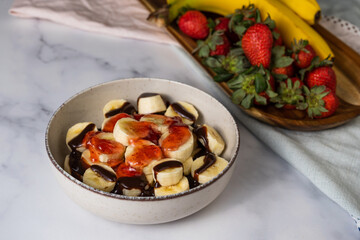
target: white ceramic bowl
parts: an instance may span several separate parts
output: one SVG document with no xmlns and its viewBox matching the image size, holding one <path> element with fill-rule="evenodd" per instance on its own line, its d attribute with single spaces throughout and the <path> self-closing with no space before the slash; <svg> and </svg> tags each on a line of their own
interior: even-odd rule
<svg viewBox="0 0 360 240">
<path fill-rule="evenodd" d="M 236 123 L 231 115 L 224 106 L 211 96 L 193 87 L 180 83 L 167 80 L 143 78 L 112 81 L 89 88 L 75 95 L 58 108 L 49 122 L 46 133 L 46 147 L 53 171 L 60 185 L 71 199 L 90 212 L 110 220 L 124 223 L 139 224 L 151 224 L 167 222 L 183 218 L 200 210 L 213 201 L 224 189 L 228 183 L 235 167 L 235 163 L 239 148 L 239 133 Z M 215 178 L 211 181 L 185 192 L 173 195 L 161 197 L 129 197 L 100 191 L 86 185 L 68 174 L 63 168 L 64 158 L 69 152 L 65 143 L 66 131 L 77 122 L 92 121 L 100 127 L 103 119 L 102 108 L 110 99 L 121 98 L 126 99 L 135 106 L 137 97 L 143 92 L 154 92 L 165 96 L 170 102 L 181 101 L 186 101 L 193 104 L 198 110 L 200 114 L 198 122 L 205 123 L 217 129 L 224 139 L 226 144 L 226 148 L 222 156 L 229 161 L 228 166 Z"/>
</svg>

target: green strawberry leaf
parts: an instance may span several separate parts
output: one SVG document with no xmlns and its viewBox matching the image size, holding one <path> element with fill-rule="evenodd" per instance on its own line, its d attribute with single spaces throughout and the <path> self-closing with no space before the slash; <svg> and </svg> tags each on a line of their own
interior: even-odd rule
<svg viewBox="0 0 360 240">
<path fill-rule="evenodd" d="M 215 76 L 214 77 L 214 81 L 218 82 L 222 82 L 226 81 L 230 79 L 235 75 L 230 73 L 226 73 L 224 74 L 219 74 Z"/>
<path fill-rule="evenodd" d="M 255 96 L 255 100 L 258 101 L 256 102 L 262 105 L 266 105 L 267 103 L 267 99 L 264 97 L 257 94 Z"/>
<path fill-rule="evenodd" d="M 272 34 L 274 39 L 276 40 L 280 37 L 280 33 L 273 31 Z"/>
<path fill-rule="evenodd" d="M 218 74 L 223 74 L 228 73 L 230 72 L 226 71 L 227 70 L 221 67 L 216 67 L 211 69 L 213 70 L 213 71 Z"/>
<path fill-rule="evenodd" d="M 204 64 L 209 67 L 212 68 L 217 68 L 221 67 L 221 63 L 215 58 L 213 57 L 208 57 L 204 59 Z"/>
<path fill-rule="evenodd" d="M 272 31 L 276 26 L 275 21 L 272 20 L 269 14 L 268 13 L 268 17 L 265 19 L 264 24 L 268 25 L 268 26 Z"/>
<path fill-rule="evenodd" d="M 199 51 L 199 57 L 208 57 L 210 53 L 210 49 L 209 46 L 205 45 L 206 46 L 201 47 Z"/>
<path fill-rule="evenodd" d="M 266 90 L 267 86 L 266 81 L 263 75 L 259 73 L 256 73 L 255 76 L 255 89 L 256 93 L 260 93 Z"/>
<path fill-rule="evenodd" d="M 233 103 L 238 104 L 242 103 L 241 102 L 244 98 L 246 94 L 246 93 L 243 89 L 239 89 L 234 92 L 233 93 L 231 98 Z"/>
<path fill-rule="evenodd" d="M 292 64 L 294 60 L 292 58 L 287 56 L 282 56 L 284 57 L 276 58 L 273 64 L 273 67 L 278 68 L 286 67 L 291 65 Z"/>
<path fill-rule="evenodd" d="M 276 46 L 274 47 L 273 47 L 271 51 L 272 53 L 272 57 L 277 58 L 279 58 L 285 55 L 285 46 Z"/>
<path fill-rule="evenodd" d="M 247 29 L 245 26 L 241 25 L 236 25 L 238 26 L 235 26 L 233 30 L 234 30 L 234 31 L 237 35 L 242 36 L 245 32 Z"/>
<path fill-rule="evenodd" d="M 261 23 L 261 15 L 259 9 L 256 9 L 255 18 L 256 23 Z"/>
<path fill-rule="evenodd" d="M 208 25 L 209 29 L 214 29 L 215 28 L 217 24 L 212 18 L 208 18 L 207 21 L 208 21 Z"/>
<path fill-rule="evenodd" d="M 245 79 L 243 75 L 240 75 L 232 79 L 227 82 L 228 87 L 232 89 L 241 88 L 242 84 L 244 80 Z"/>
<path fill-rule="evenodd" d="M 254 96 L 253 94 L 248 94 L 250 95 L 246 95 L 246 97 L 241 101 L 241 105 L 245 108 L 247 109 L 251 107 L 253 102 Z"/>
<path fill-rule="evenodd" d="M 274 78 L 278 81 L 282 81 L 288 78 L 288 76 L 284 74 L 273 74 Z"/>
</svg>

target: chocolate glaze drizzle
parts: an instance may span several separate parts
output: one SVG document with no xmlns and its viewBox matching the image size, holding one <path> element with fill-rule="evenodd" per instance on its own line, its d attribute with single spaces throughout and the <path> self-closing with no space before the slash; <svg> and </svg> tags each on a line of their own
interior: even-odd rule
<svg viewBox="0 0 360 240">
<path fill-rule="evenodd" d="M 69 158 L 69 164 L 71 171 L 71 175 L 77 179 L 81 181 L 82 181 L 82 175 L 84 174 L 85 170 L 81 163 L 81 157 L 82 153 L 76 150 L 74 150 L 70 153 Z"/>
<path fill-rule="evenodd" d="M 155 188 L 160 187 L 161 187 L 160 183 L 157 180 L 157 175 L 158 173 L 167 169 L 181 167 L 183 167 L 183 165 L 180 161 L 170 160 L 171 161 L 166 161 L 156 165 L 153 169 L 154 173 L 155 181 Z"/>
<path fill-rule="evenodd" d="M 98 165 L 93 165 L 89 168 L 91 168 L 91 170 L 98 174 L 107 181 L 114 182 L 118 179 L 117 178 L 115 174 Z"/>
<path fill-rule="evenodd" d="M 105 117 L 108 118 L 120 113 L 126 113 L 130 115 L 136 112 L 136 110 L 134 106 L 128 102 L 125 102 L 121 107 L 110 111 L 105 114 Z"/>
<path fill-rule="evenodd" d="M 216 162 L 216 156 L 212 153 L 207 153 L 203 161 L 204 161 L 204 163 L 201 167 L 196 170 L 195 169 L 194 178 L 197 182 L 198 180 L 199 174 L 200 174 L 205 171 Z"/>
<path fill-rule="evenodd" d="M 180 116 L 189 120 L 193 122 L 197 121 L 196 120 L 196 117 L 191 113 L 184 108 L 181 104 L 177 103 L 174 103 L 170 105 L 174 111 L 180 115 Z"/>
<path fill-rule="evenodd" d="M 153 188 L 149 187 L 148 183 L 145 176 L 141 175 L 142 176 L 128 177 L 120 177 L 117 181 L 113 191 L 111 192 L 113 193 L 122 195 L 123 193 L 123 189 L 129 189 L 127 190 L 133 189 L 137 189 L 141 190 L 141 196 L 152 196 L 154 195 Z"/>
<path fill-rule="evenodd" d="M 207 138 L 207 128 L 204 126 L 200 127 L 198 127 L 193 130 L 194 133 L 197 137 L 203 144 L 208 152 L 210 152 L 208 139 Z"/>
<path fill-rule="evenodd" d="M 83 129 L 81 133 L 74 138 L 68 142 L 69 147 L 73 150 L 77 150 L 75 149 L 82 146 L 82 142 L 87 132 L 94 130 L 95 126 L 96 128 L 95 124 L 91 123 Z"/>
</svg>

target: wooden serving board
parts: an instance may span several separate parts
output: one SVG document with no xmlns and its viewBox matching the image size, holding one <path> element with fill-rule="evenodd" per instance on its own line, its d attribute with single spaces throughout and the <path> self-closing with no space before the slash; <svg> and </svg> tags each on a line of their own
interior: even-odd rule
<svg viewBox="0 0 360 240">
<path fill-rule="evenodd" d="M 293 130 L 308 131 L 323 130 L 339 126 L 360 115 L 360 55 L 335 36 L 320 25 L 316 24 L 313 27 L 327 42 L 335 54 L 334 68 L 337 78 L 337 86 L 336 93 L 340 100 L 340 104 L 334 115 L 323 119 L 312 119 L 308 117 L 305 111 L 295 110 L 289 110 L 279 109 L 272 105 L 257 107 L 252 107 L 248 109 L 238 105 L 245 113 L 261 121 L 271 125 Z M 212 77 L 216 75 L 212 70 L 203 65 L 199 57 L 191 54 L 193 50 L 196 46 L 196 42 L 181 32 L 174 23 L 165 27 L 198 62 Z M 140 0 L 149 10 L 150 12 L 154 12 L 165 4 L 166 0 Z M 232 91 L 225 82 L 217 84 L 231 97 Z"/>
</svg>

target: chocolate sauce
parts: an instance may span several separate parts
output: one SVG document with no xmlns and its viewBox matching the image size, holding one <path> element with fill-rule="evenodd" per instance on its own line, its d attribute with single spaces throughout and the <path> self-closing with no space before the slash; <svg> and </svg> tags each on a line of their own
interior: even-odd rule
<svg viewBox="0 0 360 240">
<path fill-rule="evenodd" d="M 69 158 L 69 164 L 71 171 L 71 175 L 77 179 L 81 181 L 82 181 L 82 175 L 84 174 L 85 170 L 81 163 L 81 157 L 82 153 L 78 151 L 74 150 L 70 153 Z"/>
<path fill-rule="evenodd" d="M 198 145 L 201 149 L 195 154 L 194 154 L 193 158 L 194 160 L 198 158 L 207 154 L 208 152 L 206 148 L 200 143 L 198 143 Z"/>
<path fill-rule="evenodd" d="M 145 176 L 141 175 L 142 176 L 126 177 L 120 177 L 117 181 L 113 191 L 111 192 L 113 193 L 122 195 L 124 189 L 130 190 L 131 189 L 137 189 L 141 190 L 141 195 L 139 196 L 152 196 L 154 195 L 153 188 L 149 187 L 148 183 Z"/>
<path fill-rule="evenodd" d="M 195 169 L 194 178 L 197 182 L 198 180 L 198 175 L 205 171 L 210 167 L 216 162 L 216 157 L 215 155 L 211 153 L 207 153 L 203 161 L 204 163 L 201 167 L 196 170 Z"/>
<path fill-rule="evenodd" d="M 167 169 L 174 168 L 183 167 L 183 164 L 179 161 L 172 160 L 170 161 L 166 161 L 156 165 L 153 169 L 154 173 L 155 181 L 155 188 L 160 187 L 161 187 L 160 183 L 157 182 L 157 175 L 158 173 Z"/>
<path fill-rule="evenodd" d="M 120 113 L 126 113 L 130 115 L 136 112 L 136 110 L 134 106 L 128 102 L 125 102 L 121 107 L 110 111 L 105 114 L 105 117 L 108 118 Z"/>
<path fill-rule="evenodd" d="M 200 185 L 199 182 L 194 179 L 191 175 L 192 174 L 190 174 L 186 176 L 188 180 L 189 184 L 189 188 L 191 189 L 196 187 Z"/>
<path fill-rule="evenodd" d="M 81 133 L 79 134 L 74 138 L 68 142 L 69 147 L 73 150 L 77 150 L 75 149 L 82 146 L 82 144 L 83 140 L 86 134 L 90 131 L 94 130 L 95 126 L 96 128 L 95 124 L 91 123 L 83 129 Z"/>
<path fill-rule="evenodd" d="M 208 139 L 207 138 L 207 128 L 204 126 L 196 128 L 193 131 L 199 140 L 203 140 L 200 142 L 202 142 L 208 152 L 210 152 Z"/>
<path fill-rule="evenodd" d="M 191 113 L 185 109 L 182 105 L 177 103 L 174 103 L 170 105 L 174 111 L 180 115 L 180 116 L 189 120 L 193 122 L 197 121 L 196 120 L 196 117 Z"/>
<path fill-rule="evenodd" d="M 114 182 L 118 179 L 117 178 L 115 174 L 98 165 L 93 165 L 89 168 L 91 168 L 91 170 L 98 174 L 107 181 Z"/>
</svg>

